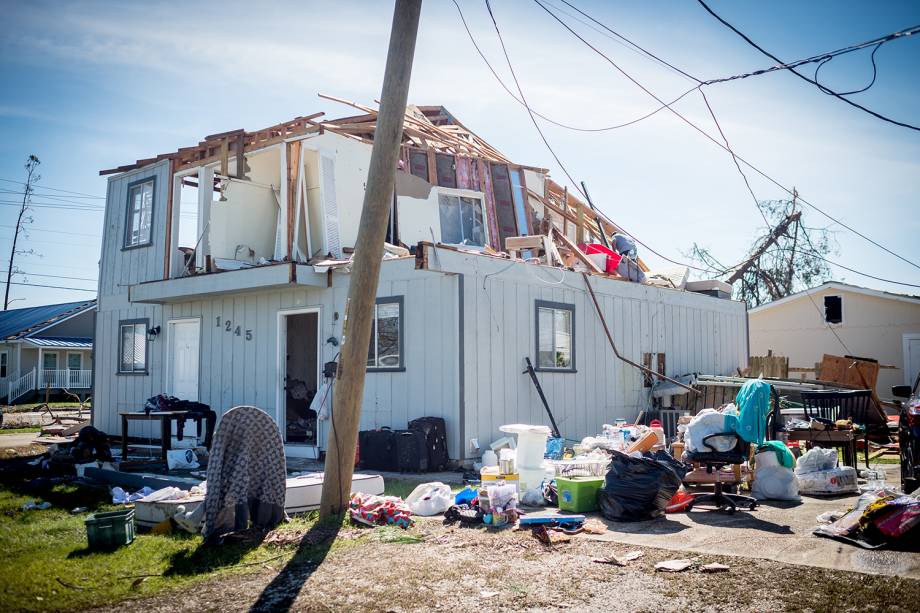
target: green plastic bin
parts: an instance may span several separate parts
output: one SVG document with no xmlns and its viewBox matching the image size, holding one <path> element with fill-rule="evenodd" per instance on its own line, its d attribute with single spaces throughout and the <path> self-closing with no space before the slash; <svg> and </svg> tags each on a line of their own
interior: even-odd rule
<svg viewBox="0 0 920 613">
<path fill-rule="evenodd" d="M 598 510 L 597 496 L 605 481 L 605 477 L 575 477 L 569 478 L 557 477 L 556 479 L 559 509 L 566 511 L 582 513 Z"/>
<path fill-rule="evenodd" d="M 131 543 L 135 537 L 135 513 L 133 507 L 128 509 L 94 514 L 85 519 L 89 549 L 112 549 Z"/>
</svg>

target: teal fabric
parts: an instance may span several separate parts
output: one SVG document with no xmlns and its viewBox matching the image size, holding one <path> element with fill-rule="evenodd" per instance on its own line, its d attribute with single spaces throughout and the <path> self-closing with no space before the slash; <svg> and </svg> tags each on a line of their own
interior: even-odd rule
<svg viewBox="0 0 920 613">
<path fill-rule="evenodd" d="M 739 421 L 736 431 L 741 438 L 750 443 L 762 444 L 765 440 L 766 422 L 770 407 L 770 385 L 761 379 L 757 379 L 746 382 L 736 396 L 736 405 L 739 410 Z"/>
<path fill-rule="evenodd" d="M 787 468 L 793 469 L 795 465 L 795 459 L 792 453 L 786 445 L 780 441 L 767 441 L 758 447 L 758 452 L 773 451 L 777 456 L 779 463 L 783 466 Z"/>
</svg>

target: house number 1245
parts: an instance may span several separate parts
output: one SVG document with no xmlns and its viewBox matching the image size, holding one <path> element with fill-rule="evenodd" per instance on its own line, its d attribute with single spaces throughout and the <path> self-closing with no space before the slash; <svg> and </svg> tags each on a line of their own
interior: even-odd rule
<svg viewBox="0 0 920 613">
<path fill-rule="evenodd" d="M 216 326 L 219 328 L 223 327 L 226 332 L 230 332 L 237 336 L 244 336 L 246 341 L 251 341 L 253 338 L 253 333 L 251 329 L 243 331 L 239 325 L 234 326 L 232 320 L 224 320 L 223 323 L 218 315 L 216 318 Z"/>
</svg>

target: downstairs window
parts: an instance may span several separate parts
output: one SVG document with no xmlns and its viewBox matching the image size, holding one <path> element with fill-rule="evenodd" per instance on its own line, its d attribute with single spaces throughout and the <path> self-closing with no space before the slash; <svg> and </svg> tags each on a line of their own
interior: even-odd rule
<svg viewBox="0 0 920 613">
<path fill-rule="evenodd" d="M 368 371 L 399 371 L 404 370 L 403 350 L 403 296 L 377 298 L 372 325 L 372 331 L 368 355 L 367 367 Z"/>
</svg>

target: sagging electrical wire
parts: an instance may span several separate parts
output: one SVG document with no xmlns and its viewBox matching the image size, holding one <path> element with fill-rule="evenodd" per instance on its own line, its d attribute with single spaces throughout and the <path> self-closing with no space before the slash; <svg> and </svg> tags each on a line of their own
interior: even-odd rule
<svg viewBox="0 0 920 613">
<path fill-rule="evenodd" d="M 850 105 L 886 122 L 920 132 L 920 127 L 885 116 L 845 97 L 845 95 L 831 90 L 817 81 L 797 71 L 793 66 L 787 69 L 801 79 L 816 86 L 822 91 L 839 99 Z M 712 16 L 743 39 L 743 40 L 763 54 L 782 65 L 786 63 L 756 43 L 752 39 L 728 22 L 709 7 L 704 0 L 697 0 L 700 5 Z M 920 31 L 920 26 L 916 26 L 895 35 L 900 36 L 909 35 Z"/>
<path fill-rule="evenodd" d="M 609 63 L 619 72 L 654 99 L 665 106 L 672 113 L 719 147 L 733 155 L 733 159 L 743 164 L 791 196 L 795 196 L 794 192 L 766 173 L 734 152 L 671 106 L 667 104 L 623 69 L 607 55 L 583 37 L 551 10 L 540 0 L 533 0 L 539 6 L 576 38 Z M 880 249 L 920 270 L 920 264 L 909 259 L 888 248 L 851 226 L 832 216 L 824 210 L 803 198 L 798 197 L 798 201 L 806 205 Z"/>
<path fill-rule="evenodd" d="M 666 107 L 661 105 L 653 110 L 641 116 L 629 121 L 604 127 L 588 128 L 575 126 L 558 121 L 534 110 L 530 109 L 533 114 L 548 123 L 566 129 L 579 132 L 605 132 L 627 127 L 638 123 L 653 116 Z M 526 107 L 526 103 L 519 98 L 507 85 L 486 57 L 472 33 L 457 0 L 452 0 L 458 11 L 461 21 L 474 48 L 500 86 L 519 104 Z M 675 104 L 699 87 L 695 86 L 685 91 L 668 104 Z"/>
<path fill-rule="evenodd" d="M 562 162 L 550 144 L 539 124 L 525 96 L 512 64 L 489 0 L 485 1 L 489 13 L 507 64 L 521 100 L 534 126 L 546 147 L 560 168 L 578 192 L 587 199 L 587 197 Z M 617 223 L 619 230 L 627 235 L 654 254 L 671 263 L 683 266 L 702 272 L 710 272 L 691 264 L 680 262 L 663 255 L 650 247 Z M 667 106 L 664 102 L 659 100 L 659 102 Z"/>
</svg>

